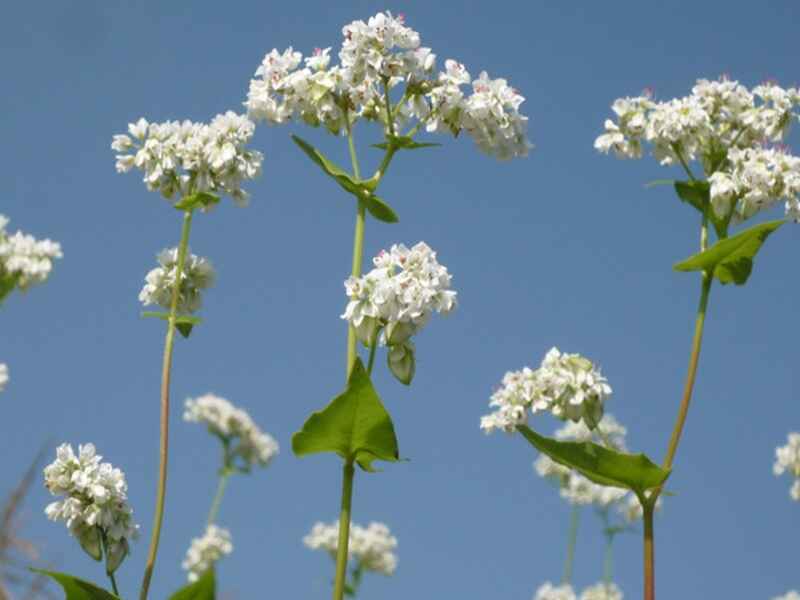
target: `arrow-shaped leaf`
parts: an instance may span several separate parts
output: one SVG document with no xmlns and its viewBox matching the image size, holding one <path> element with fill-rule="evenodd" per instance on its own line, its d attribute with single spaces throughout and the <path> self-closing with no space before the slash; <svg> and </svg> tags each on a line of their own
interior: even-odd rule
<svg viewBox="0 0 800 600">
<path fill-rule="evenodd" d="M 723 284 L 734 283 L 742 286 L 747 280 L 752 270 L 753 260 L 755 256 L 768 236 L 784 224 L 784 219 L 760 224 L 739 233 L 729 238 L 722 239 L 706 250 L 674 265 L 674 269 L 678 271 L 698 271 L 711 270 L 716 278 Z"/>
<path fill-rule="evenodd" d="M 371 463 L 377 459 L 393 462 L 400 458 L 393 424 L 389 415 L 380 400 L 361 361 L 357 359 L 354 365 L 345 390 L 322 410 L 312 413 L 303 426 L 292 438 L 292 450 L 298 456 L 324 452 L 334 452 L 349 462 L 356 461 L 364 470 L 372 470 Z"/>
<path fill-rule="evenodd" d="M 528 427 L 520 424 L 517 429 L 531 445 L 557 462 L 578 471 L 589 479 L 601 485 L 624 488 L 640 494 L 647 490 L 660 486 L 669 477 L 669 471 L 662 469 L 643 454 L 632 454 L 615 451 L 591 442 L 576 442 L 560 441 L 539 435 Z"/>
<path fill-rule="evenodd" d="M 170 596 L 169 600 L 214 600 L 215 596 L 215 576 L 214 569 L 210 568 L 195 582 L 182 588 Z"/>
<path fill-rule="evenodd" d="M 36 569 L 31 569 L 31 571 L 50 577 L 61 585 L 66 595 L 64 600 L 120 600 L 119 597 L 103 589 L 92 583 L 65 573 Z"/>
<path fill-rule="evenodd" d="M 393 209 L 384 200 L 372 194 L 367 197 L 364 200 L 365 205 L 370 214 L 377 220 L 388 223 L 395 223 L 399 221 L 399 218 Z"/>
</svg>

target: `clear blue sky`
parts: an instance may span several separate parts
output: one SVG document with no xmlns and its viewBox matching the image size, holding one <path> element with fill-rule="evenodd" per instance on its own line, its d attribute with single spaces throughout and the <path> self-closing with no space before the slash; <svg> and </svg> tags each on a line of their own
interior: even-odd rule
<svg viewBox="0 0 800 600">
<path fill-rule="evenodd" d="M 648 160 L 627 163 L 596 154 L 592 146 L 614 99 L 652 86 L 661 99 L 685 94 L 696 78 L 726 73 L 750 86 L 770 77 L 788 85 L 798 83 L 797 3 L 689 2 L 554 3 L 194 2 L 10 2 L 0 25 L 0 63 L 5 80 L 0 109 L 3 152 L 0 208 L 17 228 L 61 241 L 65 255 L 47 285 L 8 299 L 0 312 L 0 359 L 10 364 L 12 380 L 1 400 L 0 494 L 8 491 L 43 441 L 94 442 L 106 458 L 125 471 L 142 537 L 120 573 L 121 587 L 130 598 L 141 577 L 152 515 L 157 458 L 158 392 L 164 324 L 141 319 L 137 295 L 157 251 L 178 241 L 179 217 L 158 195 L 146 192 L 138 175 L 117 176 L 109 140 L 135 118 L 206 120 L 218 112 L 241 107 L 250 78 L 267 50 L 338 46 L 341 25 L 384 9 L 401 12 L 440 58 L 458 57 L 472 72 L 506 77 L 523 93 L 535 150 L 528 159 L 502 164 L 479 153 L 468 139 L 446 140 L 443 148 L 399 156 L 381 190 L 400 213 L 400 225 L 367 224 L 367 256 L 395 242 L 427 241 L 452 272 L 462 305 L 449 319 L 436 319 L 418 339 L 418 376 L 409 390 L 380 370 L 375 383 L 394 417 L 404 462 L 376 475 L 356 475 L 354 520 L 385 520 L 399 539 L 399 568 L 394 578 L 368 577 L 362 597 L 395 600 L 409 598 L 528 599 L 543 581 L 561 576 L 569 509 L 531 469 L 534 453 L 519 437 L 483 436 L 477 427 L 489 395 L 506 370 L 537 363 L 552 344 L 597 360 L 615 390 L 609 409 L 629 427 L 629 445 L 662 458 L 682 387 L 699 284 L 696 276 L 672 272 L 671 264 L 695 252 L 698 218 L 665 187 L 645 190 L 645 181 L 679 175 Z M 218 450 L 203 430 L 180 421 L 182 399 L 212 391 L 245 407 L 283 446 L 270 469 L 233 481 L 219 520 L 233 531 L 236 550 L 219 568 L 220 587 L 231 598 L 327 598 L 334 567 L 326 556 L 304 549 L 300 539 L 316 520 L 333 520 L 339 507 L 339 459 L 323 455 L 299 460 L 290 453 L 290 434 L 342 388 L 345 341 L 343 280 L 349 272 L 353 217 L 352 202 L 299 153 L 288 137 L 296 131 L 346 164 L 345 145 L 319 130 L 259 127 L 253 144 L 267 155 L 249 209 L 236 209 L 230 202 L 196 220 L 191 246 L 218 267 L 218 285 L 206 295 L 203 326 L 175 348 L 173 438 L 166 522 L 152 597 L 163 598 L 185 580 L 179 566 L 188 543 L 202 528 L 213 488 Z M 713 289 L 699 383 L 664 511 L 656 524 L 659 597 L 766 599 L 799 585 L 796 547 L 800 508 L 788 498 L 789 481 L 771 475 L 774 447 L 800 426 L 797 359 L 798 229 L 788 225 L 767 242 L 748 287 Z M 24 531 L 60 569 L 103 582 L 102 570 L 83 556 L 62 526 L 47 522 L 42 511 L 49 497 L 38 481 L 28 503 Z M 597 520 L 585 510 L 577 553 L 575 581 L 580 588 L 601 578 L 601 541 Z M 628 535 L 617 542 L 617 580 L 629 599 L 641 594 L 641 539 Z M 366 144 L 377 141 L 377 130 L 357 131 L 363 161 L 375 168 Z"/>
</svg>

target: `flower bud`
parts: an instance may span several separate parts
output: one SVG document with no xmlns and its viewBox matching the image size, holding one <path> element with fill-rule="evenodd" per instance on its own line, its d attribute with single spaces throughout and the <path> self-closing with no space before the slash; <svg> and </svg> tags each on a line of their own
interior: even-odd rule
<svg viewBox="0 0 800 600">
<path fill-rule="evenodd" d="M 127 540 L 123 538 L 120 542 L 111 544 L 107 547 L 106 566 L 106 571 L 109 575 L 115 572 L 128 554 L 129 548 Z"/>
<path fill-rule="evenodd" d="M 78 539 L 81 547 L 90 557 L 99 562 L 102 558 L 101 539 L 100 529 L 96 526 L 90 526 L 83 530 L 80 534 Z"/>
<path fill-rule="evenodd" d="M 393 375 L 402 383 L 406 385 L 410 385 L 415 373 L 415 348 L 412 341 L 408 341 L 402 344 L 391 346 L 387 355 L 388 362 L 388 366 Z"/>
</svg>

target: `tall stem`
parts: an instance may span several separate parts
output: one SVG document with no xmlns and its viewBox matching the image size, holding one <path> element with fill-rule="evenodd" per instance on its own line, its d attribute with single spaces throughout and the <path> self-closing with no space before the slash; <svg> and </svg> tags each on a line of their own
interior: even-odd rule
<svg viewBox="0 0 800 600">
<path fill-rule="evenodd" d="M 171 369 L 178 301 L 180 296 L 180 286 L 184 268 L 192 219 L 192 210 L 187 210 L 184 214 L 180 242 L 178 250 L 178 260 L 175 284 L 172 293 L 163 358 L 162 371 L 160 423 L 160 456 L 159 473 L 154 520 L 147 560 L 140 593 L 140 600 L 146 600 L 157 554 L 163 518 L 166 488 L 169 433 L 169 397 Z"/>
<path fill-rule="evenodd" d="M 336 562 L 336 571 L 333 598 L 335 600 L 342 600 L 345 586 L 347 570 L 349 538 L 349 533 L 351 518 L 351 510 L 352 494 L 354 474 L 353 462 L 349 461 L 344 464 L 341 504 L 341 508 L 339 520 L 339 527 Z"/>
<path fill-rule="evenodd" d="M 604 554 L 603 578 L 604 582 L 608 587 L 612 582 L 613 572 L 613 545 L 614 535 L 606 532 L 606 544 Z"/>
<path fill-rule="evenodd" d="M 644 600 L 655 600 L 655 570 L 654 547 L 653 517 L 654 515 L 654 503 L 643 502 L 644 515 L 644 559 L 645 571 L 644 576 L 645 580 L 644 591 Z"/>
<path fill-rule="evenodd" d="M 573 567 L 578 528 L 579 523 L 580 509 L 577 505 L 574 505 L 571 510 L 570 523 L 568 535 L 568 540 L 567 553 L 562 580 L 562 584 L 568 584 L 571 582 Z"/>
<path fill-rule="evenodd" d="M 363 202 L 359 200 L 358 203 L 354 235 L 352 265 L 351 275 L 358 278 L 361 274 L 363 250 L 365 222 L 365 207 Z M 357 347 L 357 340 L 354 327 L 350 324 L 348 328 L 347 349 L 347 358 L 346 373 L 348 378 L 356 359 Z M 349 118 L 346 114 L 348 145 L 349 151 L 354 175 L 356 179 L 360 179 L 360 171 L 351 127 L 349 123 Z"/>
<path fill-rule="evenodd" d="M 206 524 L 211 525 L 215 523 L 225 491 L 228 479 L 231 473 L 227 468 L 223 468 L 220 474 L 217 490 L 212 503 Z"/>
</svg>

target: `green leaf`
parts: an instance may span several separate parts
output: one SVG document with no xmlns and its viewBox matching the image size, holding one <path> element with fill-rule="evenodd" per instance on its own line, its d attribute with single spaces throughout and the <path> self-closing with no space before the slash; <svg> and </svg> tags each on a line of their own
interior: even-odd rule
<svg viewBox="0 0 800 600">
<path fill-rule="evenodd" d="M 59 583 L 63 589 L 66 595 L 64 600 L 120 600 L 119 597 L 99 587 L 92 583 L 68 574 L 63 573 L 32 568 L 31 571 L 50 577 Z"/>
<path fill-rule="evenodd" d="M 372 471 L 372 462 L 377 459 L 392 462 L 399 460 L 399 452 L 393 424 L 389 415 L 380 400 L 360 359 L 356 359 L 345 390 L 322 410 L 312 413 L 301 429 L 292 436 L 292 450 L 298 456 L 324 452 L 334 452 L 349 462 L 356 461 L 364 470 Z"/>
<path fill-rule="evenodd" d="M 706 250 L 674 265 L 674 269 L 678 271 L 712 271 L 714 276 L 723 284 L 734 283 L 742 286 L 747 280 L 752 270 L 753 259 L 768 236 L 784 224 L 784 219 L 760 224 L 739 233 L 729 238 L 722 239 Z"/>
<path fill-rule="evenodd" d="M 614 451 L 591 442 L 575 442 L 559 441 L 539 435 L 527 426 L 520 425 L 516 428 L 533 446 L 557 462 L 578 471 L 589 479 L 601 485 L 624 488 L 640 494 L 647 490 L 660 486 L 668 478 L 670 472 L 661 468 L 643 454 L 632 454 Z"/>
<path fill-rule="evenodd" d="M 384 150 L 388 150 L 390 146 L 396 149 L 406 149 L 410 150 L 442 146 L 438 143 L 417 142 L 409 136 L 387 136 L 388 141 L 381 143 L 372 145 L 372 147 Z"/>
<path fill-rule="evenodd" d="M 4 275 L 0 274 L 0 302 L 14 290 L 17 285 L 19 278 L 19 274 L 8 274 Z"/>
<path fill-rule="evenodd" d="M 311 160 L 316 164 L 328 175 L 338 182 L 342 188 L 360 198 L 369 194 L 365 190 L 364 186 L 354 179 L 343 169 L 331 161 L 318 150 L 314 147 L 306 142 L 298 136 L 292 135 L 292 139 Z"/>
<path fill-rule="evenodd" d="M 185 315 L 183 316 L 177 316 L 175 320 L 175 326 L 184 338 L 188 338 L 194 326 L 202 322 L 202 318 L 198 317 Z M 169 313 L 153 311 L 146 311 L 141 314 L 142 317 L 149 318 L 158 318 L 165 321 L 169 321 Z"/>
<path fill-rule="evenodd" d="M 680 199 L 696 208 L 699 212 L 704 213 L 710 204 L 709 196 L 710 190 L 710 184 L 706 181 L 674 181 L 674 187 L 676 192 Z"/>
<path fill-rule="evenodd" d="M 214 600 L 215 596 L 215 576 L 214 569 L 210 568 L 195 582 L 182 588 L 170 596 L 169 600 Z"/>
<path fill-rule="evenodd" d="M 206 192 L 196 192 L 196 193 L 185 196 L 176 203 L 174 205 L 175 208 L 181 210 L 191 210 L 197 208 L 206 209 L 220 202 L 220 197 L 216 195 Z"/>
<path fill-rule="evenodd" d="M 364 200 L 365 205 L 370 214 L 377 220 L 388 223 L 395 223 L 400 220 L 394 210 L 383 200 L 373 194 L 367 196 Z"/>
</svg>

